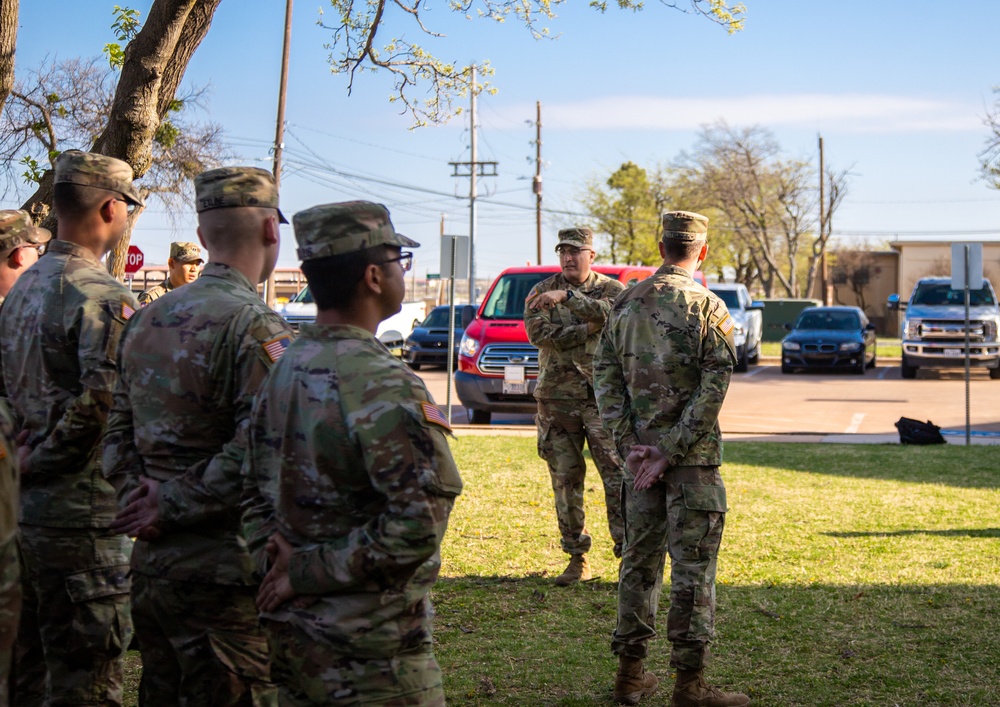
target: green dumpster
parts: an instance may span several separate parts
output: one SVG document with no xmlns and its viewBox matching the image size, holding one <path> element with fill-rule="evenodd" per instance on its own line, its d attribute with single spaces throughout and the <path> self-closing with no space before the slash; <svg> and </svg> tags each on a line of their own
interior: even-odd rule
<svg viewBox="0 0 1000 707">
<path fill-rule="evenodd" d="M 759 301 L 764 302 L 762 340 L 768 342 L 779 342 L 787 333 L 783 325 L 794 323 L 801 311 L 807 308 L 821 305 L 820 300 L 808 299 L 764 299 Z"/>
</svg>

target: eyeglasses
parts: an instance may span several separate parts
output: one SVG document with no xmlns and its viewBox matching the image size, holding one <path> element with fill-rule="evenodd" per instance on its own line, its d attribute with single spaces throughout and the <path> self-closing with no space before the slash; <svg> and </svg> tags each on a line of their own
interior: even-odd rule
<svg viewBox="0 0 1000 707">
<path fill-rule="evenodd" d="M 567 255 L 574 257 L 578 256 L 583 252 L 589 250 L 589 249 L 564 245 L 556 248 L 557 254 L 561 257 Z"/>
<path fill-rule="evenodd" d="M 17 251 L 26 248 L 31 248 L 36 250 L 39 257 L 43 256 L 47 249 L 47 244 L 24 244 L 17 247 L 13 249 L 7 257 L 13 256 Z"/>
<path fill-rule="evenodd" d="M 115 197 L 115 201 L 120 201 L 126 205 L 127 211 L 129 215 L 133 214 L 137 208 L 137 204 L 134 203 L 122 198 Z"/>
<path fill-rule="evenodd" d="M 394 262 L 399 262 L 403 272 L 407 272 L 411 269 L 414 255 L 412 252 L 403 252 L 397 257 L 386 260 L 379 264 L 383 265 Z"/>
</svg>

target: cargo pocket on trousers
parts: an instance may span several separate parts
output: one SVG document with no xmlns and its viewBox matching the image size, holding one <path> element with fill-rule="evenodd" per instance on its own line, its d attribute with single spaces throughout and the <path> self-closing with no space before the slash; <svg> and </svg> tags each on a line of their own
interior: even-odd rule
<svg viewBox="0 0 1000 707">
<path fill-rule="evenodd" d="M 690 484 L 682 484 L 683 501 L 685 510 L 682 534 L 681 552 L 685 559 L 705 559 L 717 556 L 721 541 L 727 508 L 725 487 L 721 486 Z"/>
<path fill-rule="evenodd" d="M 69 575 L 64 580 L 67 593 L 74 606 L 74 621 L 88 629 L 76 635 L 82 642 L 74 647 L 82 655 L 87 655 L 92 661 L 97 655 L 110 659 L 116 658 L 124 652 L 132 635 L 132 629 L 127 604 L 131 583 L 128 577 L 129 565 L 113 565 L 84 571 Z"/>
<path fill-rule="evenodd" d="M 217 631 L 209 631 L 207 636 L 211 650 L 220 663 L 233 673 L 247 679 L 267 682 L 270 678 L 268 645 L 265 637 L 242 634 L 229 634 Z"/>
<path fill-rule="evenodd" d="M 536 415 L 537 439 L 537 454 L 541 459 L 546 460 L 551 456 L 551 446 L 549 443 L 549 435 L 551 431 L 551 423 L 547 421 L 543 421 L 540 417 Z"/>
</svg>

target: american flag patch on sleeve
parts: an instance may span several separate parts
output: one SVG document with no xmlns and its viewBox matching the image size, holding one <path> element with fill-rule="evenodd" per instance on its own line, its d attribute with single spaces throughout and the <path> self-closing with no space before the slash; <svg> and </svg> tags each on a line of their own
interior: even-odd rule
<svg viewBox="0 0 1000 707">
<path fill-rule="evenodd" d="M 128 320 L 135 314 L 136 310 L 129 303 L 122 299 L 121 306 L 121 316 L 123 320 Z"/>
<path fill-rule="evenodd" d="M 283 335 L 283 336 L 272 339 L 262 344 L 263 349 L 272 363 L 276 363 L 290 344 L 291 339 L 289 335 Z"/>
<path fill-rule="evenodd" d="M 430 402 L 422 402 L 421 405 L 424 418 L 426 422 L 440 426 L 450 431 L 451 429 L 449 422 L 439 408 Z"/>
<path fill-rule="evenodd" d="M 719 322 L 719 328 L 722 332 L 727 337 L 734 327 L 734 323 L 730 315 L 727 313 L 724 318 Z"/>
</svg>

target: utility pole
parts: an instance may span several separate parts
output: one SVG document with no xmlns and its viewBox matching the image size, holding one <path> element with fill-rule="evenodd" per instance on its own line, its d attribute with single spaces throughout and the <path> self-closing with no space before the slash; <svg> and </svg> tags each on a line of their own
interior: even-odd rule
<svg viewBox="0 0 1000 707">
<path fill-rule="evenodd" d="M 540 101 L 536 101 L 536 172 L 533 181 L 533 191 L 536 196 L 536 246 L 537 254 L 536 265 L 542 265 L 542 180 L 541 173 L 542 165 L 541 154 L 542 142 L 541 133 L 542 125 Z"/>
<path fill-rule="evenodd" d="M 821 256 L 821 277 L 822 301 L 825 306 L 830 305 L 828 294 L 829 283 L 828 272 L 828 266 L 826 246 L 826 242 L 824 238 L 825 221 L 824 160 L 824 154 L 823 139 L 821 135 L 818 137 L 819 157 L 819 236 L 822 249 Z"/>
<path fill-rule="evenodd" d="M 497 177 L 497 161 L 478 162 L 476 122 L 477 113 L 476 104 L 476 68 L 473 64 L 471 68 L 470 109 L 470 125 L 471 129 L 470 162 L 452 162 L 448 163 L 453 167 L 453 177 L 469 176 L 470 180 L 470 191 L 469 196 L 470 208 L 469 247 L 469 304 L 476 304 L 475 277 L 475 236 L 477 217 L 477 193 L 478 177 L 488 176 Z M 459 167 L 468 167 L 468 174 L 459 173 Z M 486 171 L 487 166 L 491 168 L 491 172 Z"/>
<path fill-rule="evenodd" d="M 285 24 L 282 60 L 280 75 L 276 130 L 273 163 L 273 173 L 276 191 L 280 194 L 280 180 L 284 127 L 291 31 L 293 0 L 286 0 Z M 269 307 L 274 307 L 276 297 L 275 286 L 275 278 L 273 270 L 265 282 L 264 293 L 264 300 Z"/>
</svg>

